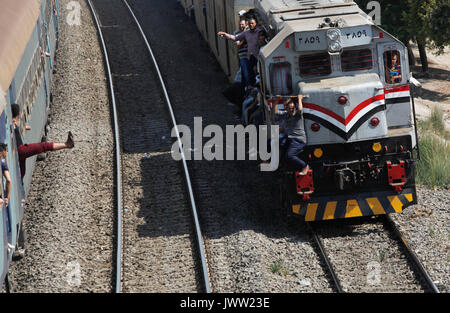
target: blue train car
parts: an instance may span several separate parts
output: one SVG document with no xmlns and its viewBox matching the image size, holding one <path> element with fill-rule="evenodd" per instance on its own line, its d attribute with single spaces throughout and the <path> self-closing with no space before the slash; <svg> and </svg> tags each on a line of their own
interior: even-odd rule
<svg viewBox="0 0 450 313">
<path fill-rule="evenodd" d="M 46 134 L 48 113 L 51 102 L 51 84 L 55 59 L 54 59 L 57 42 L 59 9 L 57 0 L 2 0 L 0 5 L 0 142 L 8 145 L 8 154 L 6 158 L 10 173 L 12 184 L 8 206 L 4 202 L 0 209 L 0 284 L 3 285 L 14 255 L 24 253 L 24 232 L 22 228 L 22 223 L 25 201 L 30 185 L 37 157 L 28 158 L 26 166 L 27 170 L 23 180 L 21 177 L 15 136 L 12 123 L 11 104 L 16 103 L 20 105 L 21 111 L 21 133 L 25 143 L 40 142 Z M 5 200 L 5 179 L 2 174 L 1 196 Z M 25 125 L 31 125 L 31 131 L 25 131 Z"/>
</svg>

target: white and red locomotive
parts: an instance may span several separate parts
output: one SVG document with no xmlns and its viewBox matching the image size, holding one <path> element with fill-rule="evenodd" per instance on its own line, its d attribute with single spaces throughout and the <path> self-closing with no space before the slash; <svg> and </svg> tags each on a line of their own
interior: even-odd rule
<svg viewBox="0 0 450 313">
<path fill-rule="evenodd" d="M 381 28 L 351 0 L 237 0 L 233 1 L 219 0 L 215 1 L 191 1 L 195 8 L 197 24 L 212 48 L 225 72 L 232 78 L 236 68 L 236 47 L 231 42 L 217 41 L 217 36 L 210 36 L 208 29 L 233 31 L 229 25 L 237 25 L 237 11 L 250 8 L 258 16 L 260 25 L 265 28 L 270 40 L 261 50 L 258 59 L 258 69 L 261 77 L 260 110 L 267 125 L 272 125 L 275 110 L 282 108 L 274 95 L 294 96 L 300 93 L 304 95 L 303 112 L 308 143 L 301 156 L 312 168 L 306 176 L 301 176 L 287 168 L 283 168 L 284 182 L 282 188 L 283 201 L 290 214 L 304 215 L 306 221 L 313 221 L 385 214 L 401 211 L 409 205 L 417 203 L 415 183 L 415 165 L 418 154 L 418 147 L 413 100 L 410 85 L 413 80 L 409 67 L 407 50 L 404 44 Z"/>
</svg>

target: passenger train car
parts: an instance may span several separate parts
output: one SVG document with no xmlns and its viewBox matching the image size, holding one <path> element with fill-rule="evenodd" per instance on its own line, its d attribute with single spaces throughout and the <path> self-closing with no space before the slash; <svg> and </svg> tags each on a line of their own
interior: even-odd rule
<svg viewBox="0 0 450 313">
<path fill-rule="evenodd" d="M 8 145 L 8 154 L 6 159 L 12 182 L 8 208 L 4 203 L 0 209 L 0 287 L 4 282 L 14 254 L 23 253 L 24 245 L 24 232 L 22 226 L 25 200 L 29 189 L 37 157 L 27 159 L 27 172 L 23 180 L 21 178 L 15 137 L 12 124 L 11 103 L 18 103 L 21 108 L 21 133 L 25 143 L 41 141 L 45 137 L 47 129 L 47 120 L 51 99 L 51 84 L 54 67 L 58 28 L 58 0 L 3 0 L 0 4 L 0 142 Z M 2 199 L 5 195 L 5 179 L 2 174 Z M 30 131 L 25 131 L 24 125 L 32 126 Z"/>
<path fill-rule="evenodd" d="M 275 99 L 275 95 L 294 96 L 300 93 L 304 95 L 303 110 L 307 140 L 307 146 L 300 156 L 312 167 L 306 176 L 302 176 L 287 167 L 280 168 L 283 178 L 281 185 L 282 202 L 289 214 L 300 215 L 307 221 L 315 221 L 376 215 L 398 212 L 417 202 L 415 183 L 415 165 L 419 155 L 412 89 L 410 84 L 413 79 L 409 69 L 408 55 L 405 45 L 381 28 L 351 0 L 233 0 L 200 1 L 185 0 L 181 2 L 187 10 L 194 10 L 197 25 L 225 72 L 231 80 L 238 69 L 236 44 L 217 37 L 217 30 L 232 33 L 238 27 L 238 11 L 252 9 L 270 39 L 260 51 L 258 66 L 261 82 L 261 90 L 259 96 L 259 112 L 268 126 L 273 125 L 274 111 L 283 109 L 282 102 Z"/>
</svg>

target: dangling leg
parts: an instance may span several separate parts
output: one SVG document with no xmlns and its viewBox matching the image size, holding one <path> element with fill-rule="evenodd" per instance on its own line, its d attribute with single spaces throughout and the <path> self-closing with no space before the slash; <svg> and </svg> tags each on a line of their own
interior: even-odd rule
<svg viewBox="0 0 450 313">
<path fill-rule="evenodd" d="M 63 143 L 53 143 L 53 151 L 64 149 L 70 149 L 74 147 L 73 135 L 69 130 L 67 141 Z"/>
<path fill-rule="evenodd" d="M 287 161 L 290 165 L 294 167 L 296 171 L 300 172 L 300 175 L 306 175 L 308 170 L 309 170 L 309 166 L 302 160 L 298 157 L 298 154 L 302 151 L 305 146 L 305 143 L 301 142 L 300 140 L 294 139 L 288 138 L 289 143 L 286 154 Z"/>
<path fill-rule="evenodd" d="M 70 149 L 74 147 L 73 135 L 69 131 L 67 140 L 63 143 L 45 142 L 26 144 L 21 145 L 18 149 L 19 161 L 21 172 L 22 179 L 24 177 L 26 169 L 26 159 L 33 156 L 49 151 L 54 151 L 64 149 Z"/>
</svg>

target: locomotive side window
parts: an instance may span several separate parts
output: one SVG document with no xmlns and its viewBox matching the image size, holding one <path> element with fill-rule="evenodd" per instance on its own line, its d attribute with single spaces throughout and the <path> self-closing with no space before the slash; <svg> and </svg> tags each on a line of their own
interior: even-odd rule
<svg viewBox="0 0 450 313">
<path fill-rule="evenodd" d="M 390 84 L 394 84 L 401 83 L 402 78 L 401 67 L 400 55 L 399 51 L 391 47 L 387 47 L 383 55 L 384 59 L 384 65 L 385 71 L 386 83 Z"/>
<path fill-rule="evenodd" d="M 287 95 L 292 94 L 292 83 L 291 64 L 288 62 L 274 62 L 276 63 L 271 63 L 269 67 L 269 71 L 271 87 L 272 94 Z"/>
<path fill-rule="evenodd" d="M 327 53 L 319 53 L 321 54 L 304 55 L 300 56 L 299 61 L 300 72 L 301 76 L 325 76 L 331 74 L 331 64 L 330 55 Z"/>
<path fill-rule="evenodd" d="M 361 49 L 359 50 L 352 50 L 344 51 L 341 56 L 341 63 L 343 72 L 355 71 L 372 69 L 374 67 L 372 49 Z"/>
</svg>

